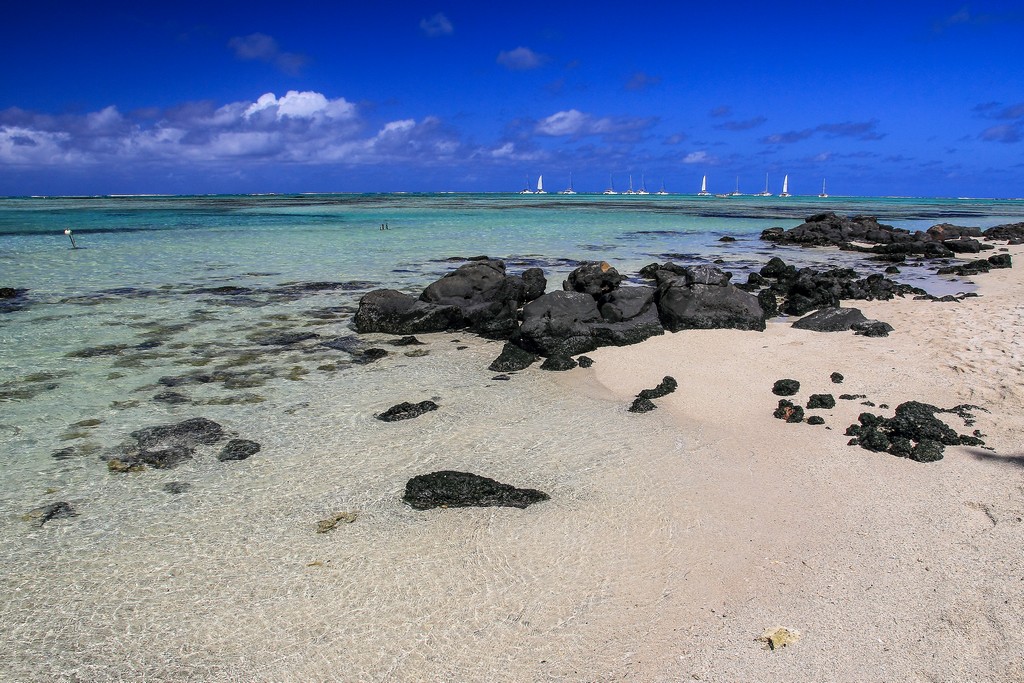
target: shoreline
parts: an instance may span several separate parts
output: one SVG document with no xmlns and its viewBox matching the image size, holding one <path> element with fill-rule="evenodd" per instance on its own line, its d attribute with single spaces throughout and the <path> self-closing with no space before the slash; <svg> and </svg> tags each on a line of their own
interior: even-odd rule
<svg viewBox="0 0 1024 683">
<path fill-rule="evenodd" d="M 1024 317 L 1024 280 L 1018 267 L 976 277 L 980 296 L 955 303 L 897 300 L 849 302 L 870 317 L 889 322 L 897 329 L 884 339 L 796 330 L 786 322 L 770 322 L 765 333 L 723 330 L 670 332 L 629 347 L 604 347 L 587 354 L 596 361 L 589 371 L 562 378 L 567 392 L 580 391 L 626 406 L 640 389 L 652 387 L 668 374 L 679 382 L 677 391 L 656 401 L 660 409 L 635 420 L 666 420 L 693 443 L 682 470 L 696 490 L 697 521 L 712 551 L 725 554 L 721 564 L 688 578 L 719 598 L 724 625 L 716 629 L 695 628 L 699 680 L 1020 680 L 1024 669 L 1017 654 L 1024 648 L 1024 618 L 1010 606 L 1024 601 L 1024 585 L 1015 556 L 1024 541 L 1024 491 L 1019 484 L 1024 396 L 1019 380 L 1024 361 L 1024 343 L 1013 337 Z M 912 399 L 944 407 L 971 402 L 990 412 L 976 411 L 977 425 L 994 453 L 975 447 L 949 447 L 942 461 L 924 464 L 848 445 L 845 430 L 863 410 L 890 416 L 895 405 Z M 825 417 L 826 425 L 788 424 L 771 416 L 778 398 L 771 391 L 773 381 L 793 377 L 803 386 L 794 401 L 802 406 L 810 393 L 861 394 L 889 409 L 862 407 L 861 400 L 839 400 L 834 410 L 807 411 Z M 802 632 L 802 640 L 782 653 L 754 652 L 748 642 L 764 629 L 779 625 Z M 954 418 L 945 421 L 960 432 L 971 430 Z M 846 379 L 834 385 L 828 376 L 838 370 Z M 1024 258 L 1022 247 L 1009 247 L 1012 257 Z"/>
</svg>

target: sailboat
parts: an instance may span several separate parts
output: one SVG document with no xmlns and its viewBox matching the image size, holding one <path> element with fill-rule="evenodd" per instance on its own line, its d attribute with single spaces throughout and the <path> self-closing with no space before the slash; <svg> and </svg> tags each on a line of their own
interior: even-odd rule
<svg viewBox="0 0 1024 683">
<path fill-rule="evenodd" d="M 736 178 L 736 184 L 735 189 L 731 194 L 730 192 L 729 196 L 742 196 L 742 194 L 739 190 L 738 179 L 738 175 Z"/>
<path fill-rule="evenodd" d="M 532 194 L 534 193 L 530 188 L 528 177 L 526 179 L 526 183 L 524 189 L 519 192 L 519 194 Z"/>
<path fill-rule="evenodd" d="M 569 178 L 570 182 L 568 188 L 558 193 L 560 194 L 565 195 L 575 195 L 576 191 L 573 188 L 572 174 L 570 171 Z"/>
<path fill-rule="evenodd" d="M 632 177 L 630 173 L 629 178 L 629 189 L 622 194 L 631 195 L 636 194 L 636 193 L 633 189 Z"/>
<path fill-rule="evenodd" d="M 646 189 L 645 184 L 645 180 L 644 175 L 642 172 L 641 181 L 641 187 L 637 194 L 642 195 L 647 195 L 650 193 Z"/>
<path fill-rule="evenodd" d="M 764 197 L 769 197 L 773 195 L 769 190 L 769 182 L 768 173 L 766 173 L 765 185 L 765 189 L 761 192 L 756 194 L 755 196 Z"/>
<path fill-rule="evenodd" d="M 828 198 L 829 196 L 826 191 L 825 179 L 823 177 L 822 189 L 821 193 L 817 196 L 820 198 Z"/>
<path fill-rule="evenodd" d="M 546 192 L 543 188 L 543 176 L 541 175 L 538 177 L 536 194 L 546 194 Z"/>
<path fill-rule="evenodd" d="M 782 191 L 779 195 L 781 197 L 789 197 L 791 196 L 788 190 L 788 174 L 784 176 L 784 181 Z"/>
<path fill-rule="evenodd" d="M 702 179 L 701 190 L 697 194 L 697 196 L 709 196 L 712 194 L 707 191 L 707 183 L 706 181 L 707 179 L 705 174 Z"/>
<path fill-rule="evenodd" d="M 670 194 L 666 191 L 664 182 L 663 180 L 660 190 L 655 193 L 657 195 L 665 195 Z"/>
<path fill-rule="evenodd" d="M 605 195 L 616 195 L 619 193 L 614 190 L 613 180 L 612 182 L 612 177 L 610 174 L 609 181 L 609 188 L 602 193 Z"/>
</svg>

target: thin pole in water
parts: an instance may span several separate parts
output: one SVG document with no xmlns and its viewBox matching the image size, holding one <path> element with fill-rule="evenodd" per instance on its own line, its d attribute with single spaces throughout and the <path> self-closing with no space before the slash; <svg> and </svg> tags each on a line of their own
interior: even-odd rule
<svg viewBox="0 0 1024 683">
<path fill-rule="evenodd" d="M 71 242 L 73 249 L 77 249 L 77 246 L 75 242 L 74 238 L 70 229 L 65 229 L 64 234 L 68 236 Z"/>
</svg>

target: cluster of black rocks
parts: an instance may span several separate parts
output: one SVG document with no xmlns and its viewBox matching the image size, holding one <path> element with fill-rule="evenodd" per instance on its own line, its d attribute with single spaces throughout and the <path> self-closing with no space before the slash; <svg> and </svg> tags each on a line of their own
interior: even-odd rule
<svg viewBox="0 0 1024 683">
<path fill-rule="evenodd" d="M 491 339 L 505 339 L 508 343 L 489 369 L 500 373 L 521 370 L 545 356 L 544 369 L 561 370 L 577 367 L 573 357 L 603 346 L 634 344 L 668 330 L 730 328 L 750 330 L 765 330 L 765 313 L 756 297 L 728 283 L 731 275 L 711 266 L 650 265 L 640 273 L 656 284 L 621 287 L 625 277 L 607 263 L 589 263 L 575 269 L 564 282 L 561 291 L 545 293 L 546 281 L 540 268 L 529 268 L 520 275 L 507 274 L 504 262 L 478 256 L 427 287 L 418 298 L 395 290 L 375 290 L 363 296 L 353 322 L 359 333 L 380 332 L 400 335 L 468 329 Z"/>
<path fill-rule="evenodd" d="M 170 469 L 194 457 L 197 448 L 202 445 L 212 446 L 222 441 L 228 440 L 216 457 L 222 461 L 234 461 L 243 460 L 260 451 L 260 443 L 244 439 L 228 439 L 228 435 L 220 424 L 205 418 L 192 418 L 178 423 L 152 426 L 131 432 L 122 443 L 107 450 L 102 456 L 111 472 L 135 472 L 150 467 L 156 469 Z"/>
<path fill-rule="evenodd" d="M 926 258 L 950 258 L 960 254 L 978 253 L 994 247 L 979 240 L 1008 240 L 1012 243 L 1020 243 L 1024 238 L 1024 223 L 1002 225 L 983 230 L 979 228 L 958 226 L 945 223 L 932 226 L 926 231 L 911 231 L 879 223 L 874 216 L 840 216 L 833 212 L 825 212 L 808 217 L 804 223 L 788 230 L 778 227 L 766 229 L 761 234 L 761 238 L 774 243 L 804 246 L 835 246 L 845 250 L 871 253 L 884 260 L 898 261 L 910 255 Z"/>
<path fill-rule="evenodd" d="M 850 425 L 845 434 L 853 437 L 849 443 L 871 451 L 884 452 L 920 462 L 932 462 L 942 459 L 945 446 L 967 445 L 974 446 L 985 445 L 976 429 L 973 435 L 961 435 L 936 417 L 935 413 L 949 413 L 959 415 L 968 425 L 973 424 L 972 410 L 978 410 L 978 406 L 962 405 L 947 409 L 915 401 L 910 401 L 896 406 L 894 417 L 888 418 L 865 412 L 858 417 L 859 424 Z"/>
</svg>

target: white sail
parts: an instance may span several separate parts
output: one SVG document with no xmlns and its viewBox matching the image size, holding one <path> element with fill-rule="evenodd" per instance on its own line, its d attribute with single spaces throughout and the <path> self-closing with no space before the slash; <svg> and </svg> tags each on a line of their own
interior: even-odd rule
<svg viewBox="0 0 1024 683">
<path fill-rule="evenodd" d="M 536 193 L 539 194 L 545 193 L 544 189 L 543 188 L 543 177 L 541 174 L 538 178 L 537 184 L 537 188 Z"/>
<path fill-rule="evenodd" d="M 784 181 L 782 191 L 779 196 L 786 197 L 790 196 L 788 189 L 788 174 L 784 176 Z"/>
<path fill-rule="evenodd" d="M 702 179 L 701 188 L 700 193 L 699 191 L 698 196 L 708 196 L 711 194 L 707 190 L 707 178 L 705 174 Z"/>
</svg>

